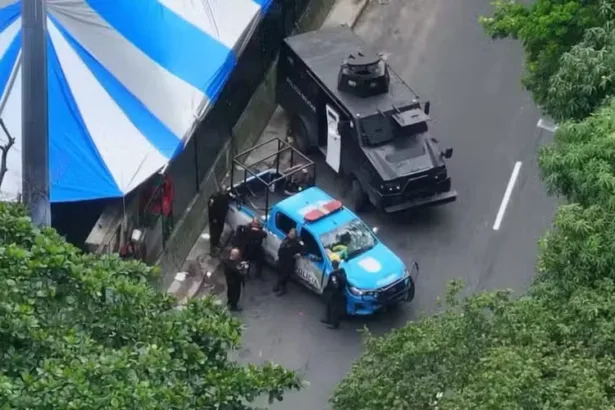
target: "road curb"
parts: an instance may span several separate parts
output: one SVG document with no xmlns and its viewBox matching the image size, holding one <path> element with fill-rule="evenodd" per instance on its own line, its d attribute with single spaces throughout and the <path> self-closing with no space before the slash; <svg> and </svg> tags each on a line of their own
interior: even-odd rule
<svg viewBox="0 0 615 410">
<path fill-rule="evenodd" d="M 370 0 L 361 0 L 359 7 L 358 5 L 358 10 L 356 15 L 350 26 L 353 30 L 357 23 L 361 18 L 365 10 L 366 10 Z"/>
<path fill-rule="evenodd" d="M 369 0 L 337 0 L 333 6 L 330 12 L 322 26 L 324 27 L 342 25 L 347 25 L 353 29 L 356 24 L 369 4 Z"/>
<path fill-rule="evenodd" d="M 321 27 L 336 25 L 347 25 L 353 29 L 369 3 L 369 0 L 337 0 Z M 182 307 L 191 299 L 198 295 L 203 290 L 206 280 L 219 271 L 220 265 L 220 260 L 216 258 L 215 262 L 207 266 L 206 271 L 199 275 L 195 275 L 194 280 L 192 280 L 189 288 L 183 296 L 181 290 L 186 290 L 177 279 L 173 281 L 166 292 L 178 298 L 178 306 Z M 192 277 L 192 272 L 189 272 Z"/>
</svg>

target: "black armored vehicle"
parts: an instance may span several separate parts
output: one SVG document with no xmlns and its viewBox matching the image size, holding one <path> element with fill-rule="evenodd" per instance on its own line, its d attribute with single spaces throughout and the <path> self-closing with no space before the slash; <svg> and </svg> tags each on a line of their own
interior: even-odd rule
<svg viewBox="0 0 615 410">
<path fill-rule="evenodd" d="M 385 60 L 348 27 L 342 26 L 323 29 L 290 37 L 284 40 L 279 59 L 276 98 L 290 118 L 290 133 L 296 148 L 305 153 L 320 151 L 325 156 L 327 164 L 336 172 L 348 179 L 349 205 L 359 212 L 369 202 L 388 213 L 454 202 L 458 194 L 451 188 L 451 180 L 447 173 L 445 160 L 452 156 L 452 148 L 441 150 L 436 139 L 428 132 L 430 102 L 421 103 L 418 97 L 411 89 L 389 66 Z"/>
</svg>

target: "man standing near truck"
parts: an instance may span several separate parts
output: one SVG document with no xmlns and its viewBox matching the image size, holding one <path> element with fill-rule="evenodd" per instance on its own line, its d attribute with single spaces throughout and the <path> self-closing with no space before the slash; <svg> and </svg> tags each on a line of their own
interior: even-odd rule
<svg viewBox="0 0 615 410">
<path fill-rule="evenodd" d="M 215 250 L 220 244 L 220 239 L 223 232 L 226 217 L 229 207 L 229 193 L 224 185 L 209 198 L 208 205 L 209 230 L 210 238 L 210 254 L 213 254 Z"/>
<path fill-rule="evenodd" d="M 296 259 L 300 256 L 303 251 L 303 243 L 296 238 L 296 231 L 293 227 L 282 242 L 278 251 L 277 272 L 278 276 L 278 280 L 274 290 L 278 297 L 285 294 L 287 290 L 286 288 L 288 280 L 295 270 L 296 264 Z"/>
<path fill-rule="evenodd" d="M 227 303 L 229 310 L 239 312 L 241 309 L 238 304 L 241 294 L 241 290 L 243 279 L 241 261 L 241 254 L 238 248 L 233 248 L 230 253 L 229 257 L 222 262 L 227 286 Z"/>
<path fill-rule="evenodd" d="M 254 266 L 256 278 L 260 278 L 262 273 L 262 266 L 264 259 L 264 254 L 262 246 L 263 241 L 266 237 L 266 233 L 263 229 L 261 222 L 257 217 L 254 217 L 252 221 L 248 224 L 246 234 L 246 242 L 244 259 L 250 263 L 250 271 Z"/>
<path fill-rule="evenodd" d="M 339 329 L 341 320 L 346 310 L 346 298 L 345 291 L 347 280 L 345 270 L 339 266 L 339 260 L 335 259 L 332 262 L 333 271 L 330 273 L 327 284 L 324 290 L 324 294 L 326 303 L 326 313 L 325 317 L 321 322 L 328 324 L 331 329 Z"/>
</svg>

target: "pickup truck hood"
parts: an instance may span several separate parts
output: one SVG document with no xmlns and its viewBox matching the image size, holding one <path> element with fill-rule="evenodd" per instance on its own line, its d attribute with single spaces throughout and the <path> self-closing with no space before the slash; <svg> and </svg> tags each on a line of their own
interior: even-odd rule
<svg viewBox="0 0 615 410">
<path fill-rule="evenodd" d="M 440 165 L 440 161 L 434 153 L 434 147 L 430 145 L 427 139 L 424 136 L 420 135 L 413 138 L 409 138 L 397 140 L 377 147 L 364 147 L 364 151 L 366 155 L 375 169 L 384 181 L 389 181 L 398 178 L 422 172 L 431 169 Z"/>
<path fill-rule="evenodd" d="M 405 266 L 401 259 L 395 255 L 392 251 L 381 243 L 378 243 L 374 248 L 347 261 L 343 262 L 341 266 L 345 269 L 349 284 L 361 290 L 374 290 L 388 285 L 402 278 L 404 273 Z"/>
</svg>

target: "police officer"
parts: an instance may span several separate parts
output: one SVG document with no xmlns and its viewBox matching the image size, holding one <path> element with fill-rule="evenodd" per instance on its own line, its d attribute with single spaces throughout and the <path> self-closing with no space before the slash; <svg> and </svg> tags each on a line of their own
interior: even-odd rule
<svg viewBox="0 0 615 410">
<path fill-rule="evenodd" d="M 347 282 L 346 274 L 344 269 L 339 267 L 339 260 L 333 260 L 332 263 L 333 271 L 330 273 L 327 284 L 324 290 L 324 294 L 326 303 L 326 312 L 325 319 L 321 320 L 322 323 L 328 324 L 331 329 L 339 329 L 341 319 L 346 311 L 346 299 L 345 290 Z"/>
<path fill-rule="evenodd" d="M 227 305 L 231 311 L 241 311 L 242 309 L 238 305 L 241 294 L 241 289 L 243 282 L 241 255 L 239 249 L 233 248 L 230 253 L 229 257 L 222 261 L 223 265 L 227 288 Z"/>
<path fill-rule="evenodd" d="M 274 292 L 279 296 L 286 294 L 286 288 L 288 280 L 295 270 L 296 260 L 303 252 L 303 243 L 296 238 L 296 231 L 293 227 L 282 242 L 278 251 L 278 257 L 277 268 L 278 280 L 276 285 L 274 288 Z"/>
<path fill-rule="evenodd" d="M 289 196 L 302 191 L 306 189 L 310 186 L 310 177 L 308 169 L 304 168 L 297 174 L 292 175 L 287 181 L 284 188 L 284 193 Z"/>
<path fill-rule="evenodd" d="M 266 236 L 266 234 L 258 217 L 254 217 L 252 221 L 248 224 L 246 232 L 245 260 L 247 260 L 250 264 L 250 268 L 255 267 L 256 271 L 256 277 L 261 277 L 264 254 L 262 246 L 263 241 Z"/>
<path fill-rule="evenodd" d="M 229 207 L 229 200 L 230 198 L 229 193 L 225 186 L 222 186 L 219 191 L 215 192 L 209 199 L 208 204 L 209 230 L 210 238 L 210 253 L 213 254 L 215 249 L 220 246 L 220 239 L 223 232 L 226 217 Z"/>
</svg>

